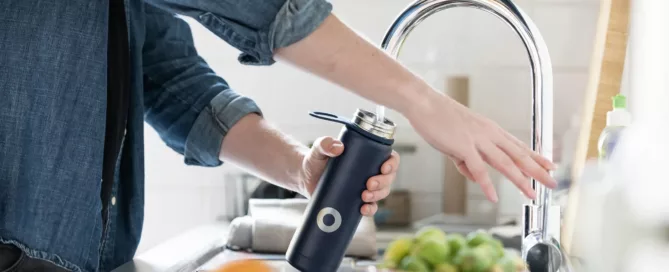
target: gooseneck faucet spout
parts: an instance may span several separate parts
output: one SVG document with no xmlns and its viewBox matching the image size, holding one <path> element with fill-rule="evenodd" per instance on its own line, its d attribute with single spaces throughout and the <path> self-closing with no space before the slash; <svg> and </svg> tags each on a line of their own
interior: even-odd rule
<svg viewBox="0 0 669 272">
<path fill-rule="evenodd" d="M 380 46 L 393 57 L 397 58 L 404 42 L 411 31 L 426 18 L 442 10 L 457 7 L 471 7 L 485 11 L 499 18 L 514 30 L 522 40 L 529 56 L 532 78 L 532 105 L 531 148 L 552 161 L 553 127 L 553 80 L 551 60 L 545 43 L 537 28 L 527 15 L 523 12 L 510 0 L 417 0 L 411 4 L 397 17 L 388 30 Z M 537 244 L 551 244 L 559 240 L 560 227 L 560 219 L 559 208 L 551 205 L 551 191 L 543 185 L 532 178 L 531 183 L 533 188 L 537 193 L 537 197 L 531 204 L 524 207 L 523 232 L 523 257 L 528 260 L 533 258 L 527 254 L 538 250 L 530 250 Z M 384 111 L 383 107 L 379 106 L 377 110 L 381 116 Z"/>
</svg>

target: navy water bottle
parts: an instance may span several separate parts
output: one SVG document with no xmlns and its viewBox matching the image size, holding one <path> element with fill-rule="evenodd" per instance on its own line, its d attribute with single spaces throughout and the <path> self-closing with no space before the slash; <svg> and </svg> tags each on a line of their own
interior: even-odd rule
<svg viewBox="0 0 669 272">
<path fill-rule="evenodd" d="M 382 164 L 391 156 L 395 124 L 389 120 L 377 121 L 374 113 L 358 109 L 352 121 L 328 113 L 314 112 L 309 114 L 314 117 L 343 124 L 339 139 L 344 144 L 344 152 L 340 156 L 330 159 L 306 209 L 301 226 L 296 230 L 286 254 L 287 261 L 295 268 L 303 272 L 328 272 L 337 271 L 362 217 L 360 211 L 363 204 L 362 195 L 369 178 L 379 174 Z"/>
</svg>

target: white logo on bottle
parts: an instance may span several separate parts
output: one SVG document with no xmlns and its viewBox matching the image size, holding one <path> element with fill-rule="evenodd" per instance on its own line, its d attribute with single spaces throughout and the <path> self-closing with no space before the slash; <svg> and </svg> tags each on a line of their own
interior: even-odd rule
<svg viewBox="0 0 669 272">
<path fill-rule="evenodd" d="M 340 213 L 335 209 L 330 207 L 326 207 L 322 209 L 318 212 L 317 219 L 317 224 L 319 228 L 320 229 L 324 232 L 329 233 L 336 231 L 341 225 L 341 221 L 342 219 Z M 325 224 L 324 219 L 325 215 L 332 215 L 334 218 L 334 222 L 330 225 L 329 226 Z"/>
</svg>

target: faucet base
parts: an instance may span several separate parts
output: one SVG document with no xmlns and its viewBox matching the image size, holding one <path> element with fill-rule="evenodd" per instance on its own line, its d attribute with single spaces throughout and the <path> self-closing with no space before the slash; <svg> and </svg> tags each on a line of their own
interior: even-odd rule
<svg viewBox="0 0 669 272">
<path fill-rule="evenodd" d="M 542 214 L 542 206 L 530 204 L 525 204 L 523 212 L 523 236 L 521 252 L 522 258 L 527 264 L 530 272 L 554 272 L 573 271 L 567 255 L 559 243 L 560 231 L 561 207 L 557 205 L 550 205 L 547 215 L 547 226 L 543 226 L 540 221 Z M 546 227 L 546 236 L 541 232 L 542 227 Z"/>
<path fill-rule="evenodd" d="M 551 245 L 547 244 L 537 244 L 528 250 L 526 258 L 527 265 L 530 272 L 550 272 L 557 271 L 560 265 L 559 260 L 559 255 L 555 256 L 555 249 Z M 557 260 L 553 263 L 552 260 Z"/>
<path fill-rule="evenodd" d="M 550 237 L 544 240 L 539 232 L 533 232 L 523 239 L 522 250 L 522 259 L 526 262 L 528 270 L 531 272 L 574 272 L 573 266 L 567 254 L 556 239 Z"/>
<path fill-rule="evenodd" d="M 563 257 L 561 252 L 555 244 L 551 243 L 538 243 L 533 246 L 527 249 L 524 259 L 530 272 L 558 272 L 564 264 L 562 262 Z"/>
</svg>

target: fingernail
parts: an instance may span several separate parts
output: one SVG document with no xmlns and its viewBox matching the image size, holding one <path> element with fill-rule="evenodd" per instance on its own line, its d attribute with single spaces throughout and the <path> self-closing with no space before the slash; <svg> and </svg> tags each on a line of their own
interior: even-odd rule
<svg viewBox="0 0 669 272">
<path fill-rule="evenodd" d="M 343 146 L 344 145 L 340 142 L 335 142 L 332 144 L 332 148 L 338 148 Z"/>
<path fill-rule="evenodd" d="M 379 184 L 380 184 L 377 180 L 373 180 L 371 186 L 372 184 L 371 188 L 372 187 L 371 189 L 375 189 L 373 190 L 379 189 Z"/>
<path fill-rule="evenodd" d="M 496 192 L 493 192 L 491 198 L 491 199 L 493 203 L 497 203 L 498 201 L 498 196 Z"/>
<path fill-rule="evenodd" d="M 383 173 L 386 174 L 390 173 L 392 169 L 392 166 L 388 165 L 385 165 L 383 168 Z"/>
</svg>

